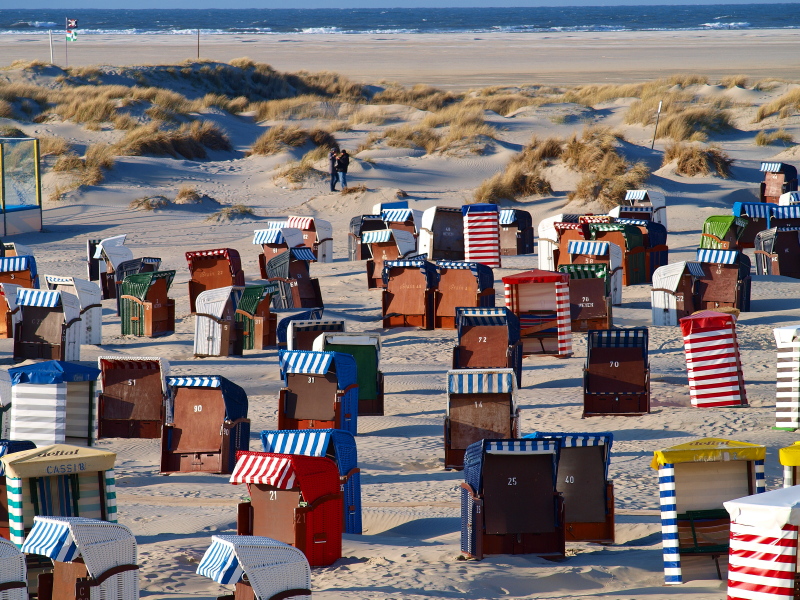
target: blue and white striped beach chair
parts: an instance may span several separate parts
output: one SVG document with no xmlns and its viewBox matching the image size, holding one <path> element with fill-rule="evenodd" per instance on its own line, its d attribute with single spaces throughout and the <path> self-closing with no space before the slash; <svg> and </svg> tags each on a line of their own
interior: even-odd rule
<svg viewBox="0 0 800 600">
<path fill-rule="evenodd" d="M 453 369 L 488 368 L 510 368 L 514 370 L 518 389 L 522 385 L 522 349 L 520 341 L 520 329 L 519 318 L 506 307 L 490 308 L 466 308 L 458 307 L 456 311 L 457 344 L 453 349 Z"/>
</svg>

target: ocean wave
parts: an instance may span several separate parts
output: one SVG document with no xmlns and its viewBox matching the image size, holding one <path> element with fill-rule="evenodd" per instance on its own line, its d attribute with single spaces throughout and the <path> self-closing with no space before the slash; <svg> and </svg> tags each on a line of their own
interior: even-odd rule
<svg viewBox="0 0 800 600">
<path fill-rule="evenodd" d="M 11 27 L 15 27 L 26 28 L 30 27 L 33 28 L 50 28 L 58 26 L 55 22 L 47 21 L 19 21 L 12 24 Z"/>
<path fill-rule="evenodd" d="M 748 22 L 731 22 L 729 23 L 704 23 L 699 26 L 707 29 L 743 29 L 750 28 L 751 24 Z"/>
</svg>

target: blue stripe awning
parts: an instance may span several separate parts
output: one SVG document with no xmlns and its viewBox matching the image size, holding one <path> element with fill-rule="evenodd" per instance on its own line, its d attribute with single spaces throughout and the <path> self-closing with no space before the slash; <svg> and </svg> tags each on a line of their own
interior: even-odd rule
<svg viewBox="0 0 800 600">
<path fill-rule="evenodd" d="M 263 229 L 254 231 L 253 244 L 261 245 L 264 244 L 275 244 L 284 243 L 285 241 L 280 228 L 274 229 Z"/>
<path fill-rule="evenodd" d="M 517 452 L 522 453 L 533 453 L 531 452 L 554 454 L 558 452 L 560 442 L 555 440 L 537 439 L 525 438 L 527 439 L 505 440 L 484 440 L 484 452 L 488 454 Z"/>
<path fill-rule="evenodd" d="M 167 377 L 166 380 L 167 385 L 171 387 L 199 387 L 218 388 L 222 385 L 218 376 L 197 376 L 195 377 Z"/>
<path fill-rule="evenodd" d="M 505 209 L 500 211 L 499 220 L 499 225 L 510 225 L 514 223 L 516 219 L 516 210 L 512 209 Z"/>
<path fill-rule="evenodd" d="M 686 266 L 692 276 L 697 277 L 705 277 L 705 272 L 701 264 L 697 262 L 691 261 L 687 261 Z"/>
<path fill-rule="evenodd" d="M 299 247 L 297 248 L 291 248 L 290 251 L 292 255 L 295 259 L 307 261 L 316 261 L 317 259 L 315 254 L 310 248 L 306 247 Z"/>
<path fill-rule="evenodd" d="M 448 392 L 452 394 L 478 394 L 501 393 L 510 393 L 514 391 L 514 372 L 510 369 L 485 370 L 479 369 L 448 371 Z"/>
<path fill-rule="evenodd" d="M 262 434 L 262 442 L 264 446 L 264 452 L 283 454 L 289 454 L 309 456 L 325 456 L 331 439 L 331 430 L 300 430 L 296 431 L 283 431 L 263 432 L 267 435 Z"/>
<path fill-rule="evenodd" d="M 570 240 L 568 244 L 568 254 L 584 254 L 598 256 L 603 256 L 609 254 L 609 242 L 604 242 L 584 241 Z"/>
<path fill-rule="evenodd" d="M 788 205 L 780 206 L 772 205 L 772 217 L 776 219 L 796 218 L 800 218 L 800 205 L 796 206 Z"/>
<path fill-rule="evenodd" d="M 771 214 L 773 205 L 768 203 L 752 202 L 748 202 L 746 203 L 735 203 L 733 207 L 733 216 L 740 216 L 744 215 L 749 217 L 762 218 L 768 218 Z"/>
<path fill-rule="evenodd" d="M 17 291 L 16 301 L 17 305 L 25 306 L 46 307 L 51 308 L 61 306 L 61 293 L 58 291 L 48 291 L 25 288 L 19 288 Z"/>
<path fill-rule="evenodd" d="M 616 223 L 647 227 L 650 221 L 638 219 L 626 218 L 617 218 L 615 221 Z"/>
<path fill-rule="evenodd" d="M 312 320 L 310 321 L 293 321 L 291 324 L 293 331 L 325 331 L 344 332 L 344 320 Z"/>
<path fill-rule="evenodd" d="M 413 220 L 413 214 L 411 209 L 407 208 L 397 208 L 393 209 L 386 209 L 382 210 L 381 215 L 382 219 L 386 222 L 404 222 L 410 219 Z"/>
<path fill-rule="evenodd" d="M 211 545 L 203 557 L 197 569 L 196 574 L 209 578 L 218 583 L 226 585 L 238 583 L 242 576 L 243 570 L 236 555 L 235 549 L 233 545 L 220 539 L 216 536 L 213 536 Z"/>
<path fill-rule="evenodd" d="M 71 533 L 69 523 L 64 521 L 59 521 L 57 517 L 44 518 L 34 516 L 34 524 L 22 547 L 21 552 L 28 554 L 35 554 L 45 556 L 60 562 L 70 562 L 79 556 L 79 550 Z"/>
<path fill-rule="evenodd" d="M 702 263 L 725 264 L 737 264 L 739 255 L 739 251 L 733 250 L 725 250 L 705 249 L 701 248 L 697 250 L 696 261 Z"/>
<path fill-rule="evenodd" d="M 627 190 L 626 193 L 625 200 L 642 200 L 646 199 L 647 195 L 647 190 Z"/>
<path fill-rule="evenodd" d="M 589 349 L 601 347 L 606 348 L 612 347 L 617 348 L 643 348 L 646 352 L 648 345 L 648 330 L 645 326 L 640 328 L 600 330 L 591 330 L 587 332 L 587 344 Z"/>
<path fill-rule="evenodd" d="M 376 230 L 363 232 L 361 235 L 361 244 L 381 243 L 385 243 L 393 240 L 393 229 L 384 229 L 382 230 Z"/>
<path fill-rule="evenodd" d="M 508 325 L 508 315 L 505 308 L 477 308 L 473 309 L 459 309 L 457 316 L 459 330 L 463 326 L 503 326 Z"/>
<path fill-rule="evenodd" d="M 15 257 L 4 257 L 0 258 L 0 272 L 6 272 L 30 270 L 34 275 L 35 267 L 35 263 L 33 257 L 29 256 L 17 256 Z"/>
<path fill-rule="evenodd" d="M 620 206 L 620 212 L 626 212 L 624 213 L 635 212 L 640 212 L 653 213 L 653 206 Z"/>
<path fill-rule="evenodd" d="M 789 196 L 789 202 L 792 203 L 800 203 L 800 192 L 796 191 L 786 192 Z"/>
<path fill-rule="evenodd" d="M 784 168 L 784 164 L 780 162 L 762 162 L 760 168 L 760 172 L 782 172 Z"/>
<path fill-rule="evenodd" d="M 303 373 L 323 375 L 327 373 L 333 361 L 334 356 L 334 352 L 300 351 L 291 351 L 288 350 L 280 352 L 279 357 L 280 368 L 282 373 Z"/>
</svg>

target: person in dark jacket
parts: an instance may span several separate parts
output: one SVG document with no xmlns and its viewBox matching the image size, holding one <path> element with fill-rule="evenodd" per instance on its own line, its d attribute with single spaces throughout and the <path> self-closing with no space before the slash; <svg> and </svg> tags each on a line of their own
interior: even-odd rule
<svg viewBox="0 0 800 600">
<path fill-rule="evenodd" d="M 338 159 L 336 149 L 332 148 L 331 149 L 328 156 L 329 162 L 330 186 L 331 193 L 332 192 L 336 191 L 336 185 L 339 181 L 339 173 L 337 167 Z"/>
<path fill-rule="evenodd" d="M 336 162 L 336 170 L 343 189 L 347 187 L 346 176 L 349 165 L 350 157 L 346 150 L 343 149 L 338 156 Z"/>
</svg>

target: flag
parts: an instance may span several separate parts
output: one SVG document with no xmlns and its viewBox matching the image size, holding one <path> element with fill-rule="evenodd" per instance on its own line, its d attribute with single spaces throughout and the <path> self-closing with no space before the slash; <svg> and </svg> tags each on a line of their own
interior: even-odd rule
<svg viewBox="0 0 800 600">
<path fill-rule="evenodd" d="M 73 30 L 67 30 L 66 33 L 66 41 L 70 42 L 74 42 L 77 41 L 77 34 L 78 33 Z"/>
<path fill-rule="evenodd" d="M 67 30 L 77 29 L 78 25 L 78 20 L 76 19 L 67 19 Z"/>
</svg>

